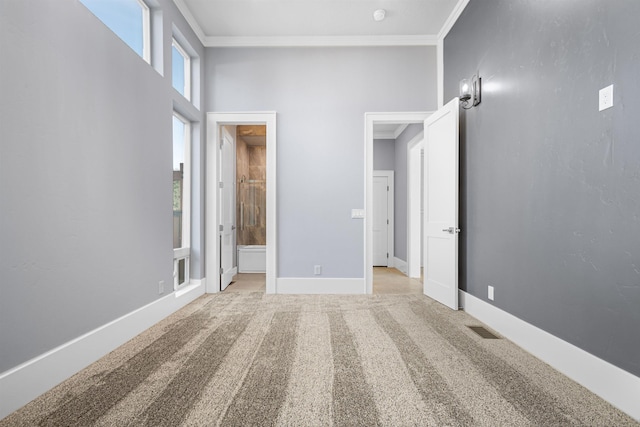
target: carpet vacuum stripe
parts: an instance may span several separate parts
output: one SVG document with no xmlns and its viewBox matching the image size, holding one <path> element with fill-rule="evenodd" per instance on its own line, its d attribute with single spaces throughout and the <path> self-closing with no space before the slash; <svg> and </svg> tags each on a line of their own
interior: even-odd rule
<svg viewBox="0 0 640 427">
<path fill-rule="evenodd" d="M 280 408 L 284 401 L 294 355 L 297 336 L 297 327 L 299 320 L 299 312 L 279 312 L 274 315 L 270 328 L 261 344 L 253 363 L 240 389 L 231 403 L 220 425 L 225 426 L 264 426 L 273 425 L 278 415 Z"/>
<path fill-rule="evenodd" d="M 332 415 L 332 400 L 333 366 L 329 320 L 325 314 L 320 312 L 303 312 L 300 319 L 297 347 L 285 401 L 278 416 L 277 425 L 290 426 L 324 426 L 331 425 Z"/>
<path fill-rule="evenodd" d="M 373 309 L 373 315 L 376 321 L 394 342 L 410 375 L 413 382 L 426 402 L 432 402 L 433 413 L 437 425 L 450 425 L 454 423 L 471 426 L 475 424 L 473 418 L 465 410 L 458 398 L 425 355 L 413 341 L 403 328 L 389 313 L 385 308 Z"/>
<path fill-rule="evenodd" d="M 236 315 L 224 320 L 222 324 L 212 331 L 203 344 L 199 346 L 159 397 L 145 411 L 146 420 L 145 425 L 149 427 L 162 426 L 170 427 L 180 425 L 190 410 L 198 400 L 203 390 L 217 370 L 226 355 L 238 338 L 244 331 L 251 318 L 251 315 Z"/>
<path fill-rule="evenodd" d="M 566 426 L 577 425 L 574 419 L 565 408 L 561 407 L 557 399 L 537 387 L 529 381 L 519 372 L 499 358 L 485 350 L 467 335 L 458 330 L 445 319 L 434 315 L 423 302 L 413 302 L 411 306 L 415 313 L 424 318 L 425 322 L 463 354 L 473 361 L 486 379 L 495 386 L 504 399 L 508 401 L 536 426 Z"/>
<path fill-rule="evenodd" d="M 135 355 L 124 364 L 105 375 L 99 383 L 89 388 L 79 395 L 73 397 L 41 421 L 39 426 L 85 426 L 93 424 L 113 406 L 140 384 L 150 375 L 168 358 L 183 346 L 206 324 L 208 317 L 205 311 L 199 311 L 198 313 L 185 319 L 177 324 L 158 339 Z"/>
<path fill-rule="evenodd" d="M 339 426 L 380 426 L 377 411 L 370 387 L 365 378 L 353 335 L 347 326 L 342 312 L 329 312 L 328 315 L 331 333 L 331 343 L 334 367 L 332 405 L 333 413 L 333 424 Z"/>
<path fill-rule="evenodd" d="M 640 424 L 505 339 L 483 340 L 466 327 L 478 322 L 462 311 L 452 311 L 422 295 L 375 295 L 371 296 L 228 294 L 203 296 L 24 407 L 0 421 L 0 427 L 47 426 L 191 426 L 368 426 L 507 426 L 511 427 L 558 426 L 640 426 Z"/>
</svg>

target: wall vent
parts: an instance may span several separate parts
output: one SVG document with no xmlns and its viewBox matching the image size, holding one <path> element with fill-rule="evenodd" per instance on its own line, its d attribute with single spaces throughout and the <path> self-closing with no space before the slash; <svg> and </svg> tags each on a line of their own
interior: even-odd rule
<svg viewBox="0 0 640 427">
<path fill-rule="evenodd" d="M 485 339 L 498 339 L 500 338 L 482 326 L 468 326 L 470 329 L 480 336 Z"/>
</svg>

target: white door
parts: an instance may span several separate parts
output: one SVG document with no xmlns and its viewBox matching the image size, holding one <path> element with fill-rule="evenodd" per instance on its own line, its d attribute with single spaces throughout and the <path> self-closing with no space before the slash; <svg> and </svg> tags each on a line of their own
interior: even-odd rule
<svg viewBox="0 0 640 427">
<path fill-rule="evenodd" d="M 458 124 L 459 100 L 455 98 L 425 120 L 425 157 L 424 170 L 425 180 L 424 213 L 425 236 L 424 249 L 424 294 L 455 310 L 458 310 L 458 175 L 459 158 L 458 154 L 459 140 Z"/>
<path fill-rule="evenodd" d="M 231 282 L 233 277 L 236 273 L 236 269 L 233 268 L 234 237 L 235 229 L 234 223 L 235 215 L 235 181 L 234 177 L 235 171 L 235 145 L 233 140 L 221 127 L 222 138 L 220 161 L 220 206 L 221 210 L 220 214 L 221 222 L 219 226 L 220 233 L 220 291 L 224 290 Z"/>
<path fill-rule="evenodd" d="M 372 220 L 373 230 L 373 266 L 389 266 L 389 229 L 390 225 L 389 210 L 389 198 L 390 180 L 388 176 L 384 175 L 377 175 L 374 170 L 373 183 L 373 216 Z"/>
</svg>

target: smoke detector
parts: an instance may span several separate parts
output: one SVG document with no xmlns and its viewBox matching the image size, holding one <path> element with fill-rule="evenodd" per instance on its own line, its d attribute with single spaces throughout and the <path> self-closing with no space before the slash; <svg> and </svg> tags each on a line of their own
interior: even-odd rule
<svg viewBox="0 0 640 427">
<path fill-rule="evenodd" d="M 383 9 L 379 9 L 374 11 L 373 16 L 374 20 L 379 22 L 380 21 L 384 20 L 386 13 L 387 12 Z"/>
</svg>

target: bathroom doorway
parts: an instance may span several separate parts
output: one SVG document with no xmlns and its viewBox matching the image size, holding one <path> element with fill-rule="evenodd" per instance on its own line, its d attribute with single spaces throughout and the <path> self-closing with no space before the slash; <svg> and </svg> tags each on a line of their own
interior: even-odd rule
<svg viewBox="0 0 640 427">
<path fill-rule="evenodd" d="M 235 205 L 237 248 L 237 273 L 258 274 L 266 272 L 266 125 L 236 125 L 235 129 L 236 139 L 236 201 Z"/>
<path fill-rule="evenodd" d="M 207 169 L 206 262 L 207 292 L 216 293 L 224 289 L 230 280 L 226 273 L 251 270 L 265 274 L 266 293 L 276 293 L 276 229 L 275 113 L 207 113 L 208 130 L 207 139 Z M 234 144 L 233 155 L 224 155 L 225 139 L 232 139 Z M 233 174 L 228 173 L 233 167 Z"/>
</svg>

